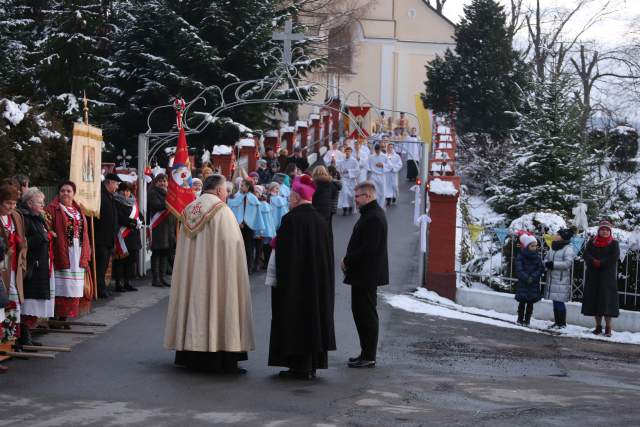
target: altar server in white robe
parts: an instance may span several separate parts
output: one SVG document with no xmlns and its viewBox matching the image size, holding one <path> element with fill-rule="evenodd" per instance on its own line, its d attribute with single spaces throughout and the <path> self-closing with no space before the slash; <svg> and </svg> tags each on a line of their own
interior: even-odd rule
<svg viewBox="0 0 640 427">
<path fill-rule="evenodd" d="M 385 191 L 386 205 L 389 206 L 396 203 L 399 193 L 399 188 L 398 175 L 403 165 L 402 160 L 399 154 L 395 152 L 394 145 L 390 143 L 387 146 L 386 154 L 387 158 L 387 169 L 385 172 Z"/>
<path fill-rule="evenodd" d="M 389 168 L 387 155 L 381 152 L 381 148 L 379 144 L 376 144 L 374 148 L 374 153 L 368 159 L 369 180 L 373 183 L 376 188 L 376 194 L 378 205 L 384 209 L 385 205 L 385 197 L 386 193 L 385 189 L 386 185 L 385 173 Z"/>
<path fill-rule="evenodd" d="M 370 151 L 368 147 L 361 140 L 357 140 L 355 144 L 355 149 L 353 153 L 353 157 L 359 162 L 360 173 L 358 181 L 360 183 L 366 181 L 368 178 L 368 160 L 370 155 Z"/>
<path fill-rule="evenodd" d="M 352 214 L 355 206 L 355 188 L 358 183 L 360 175 L 360 164 L 352 155 L 353 149 L 348 146 L 344 149 L 345 159 L 338 164 L 337 168 L 341 176 L 342 184 L 342 188 L 339 196 L 338 205 L 343 211 L 343 216 L 350 215 Z"/>
<path fill-rule="evenodd" d="M 323 160 L 326 166 L 328 167 L 332 165 L 335 166 L 345 158 L 344 153 L 338 149 L 338 143 L 334 142 L 331 149 L 327 151 L 323 157 Z"/>
</svg>

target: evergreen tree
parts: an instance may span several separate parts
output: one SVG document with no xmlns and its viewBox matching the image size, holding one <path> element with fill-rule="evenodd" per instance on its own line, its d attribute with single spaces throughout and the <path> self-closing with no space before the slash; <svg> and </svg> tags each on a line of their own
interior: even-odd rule
<svg viewBox="0 0 640 427">
<path fill-rule="evenodd" d="M 454 97 L 457 110 L 457 126 L 460 134 L 469 132 L 488 133 L 495 139 L 503 138 L 514 124 L 512 117 L 505 112 L 519 109 L 523 92 L 528 82 L 525 64 L 520 61 L 518 52 L 513 49 L 511 37 L 507 28 L 504 8 L 494 0 L 474 0 L 464 8 L 464 17 L 456 27 L 454 38 L 456 43 L 455 54 L 448 50 L 443 57 L 438 57 L 427 65 L 426 91 L 422 98 L 426 106 L 440 113 L 449 113 L 449 97 Z"/>
<path fill-rule="evenodd" d="M 77 100 L 86 92 L 88 99 L 97 100 L 103 84 L 102 72 L 110 63 L 108 31 L 106 11 L 101 0 L 55 0 L 50 3 L 50 8 L 44 11 L 44 27 L 35 43 L 36 50 L 31 55 L 37 89 L 36 96 L 38 100 L 47 110 L 61 117 L 65 117 L 67 128 L 71 128 L 71 122 L 81 119 L 82 111 Z"/>
<path fill-rule="evenodd" d="M 0 57 L 0 96 L 7 97 L 16 97 L 21 101 L 32 98 L 36 87 L 33 69 L 29 64 L 30 54 L 34 49 L 37 36 L 43 31 L 45 20 L 45 11 L 50 8 L 50 0 L 5 0 L 0 3 L 0 50 L 4 53 Z"/>
<path fill-rule="evenodd" d="M 591 175 L 596 164 L 591 153 L 582 149 L 581 141 L 580 110 L 572 95 L 570 82 L 567 76 L 561 75 L 543 84 L 534 93 L 539 93 L 540 98 L 532 100 L 529 111 L 524 114 L 518 114 L 518 128 L 512 133 L 517 148 L 511 153 L 509 165 L 505 170 L 500 171 L 500 182 L 489 190 L 494 195 L 487 201 L 499 212 L 514 218 L 526 213 L 543 210 L 553 210 L 569 216 L 573 208 L 580 199 L 582 194 L 586 197 L 596 193 Z"/>
<path fill-rule="evenodd" d="M 121 15 L 120 28 L 115 38 L 115 52 L 112 65 L 107 72 L 108 84 L 103 91 L 107 98 L 115 107 L 105 130 L 109 139 L 118 142 L 118 149 L 125 147 L 131 152 L 135 151 L 137 134 L 147 130 L 147 117 L 154 108 L 171 103 L 175 97 L 183 97 L 187 100 L 192 99 L 211 84 L 211 80 L 222 74 L 219 64 L 220 60 L 216 48 L 201 38 L 197 29 L 172 9 L 167 1 L 159 0 L 148 1 L 134 0 L 129 3 L 126 12 Z M 168 109 L 153 116 L 157 120 L 151 124 L 154 130 L 169 131 L 175 123 L 175 113 Z M 218 101 L 216 92 L 206 94 L 207 105 L 211 105 Z"/>
</svg>

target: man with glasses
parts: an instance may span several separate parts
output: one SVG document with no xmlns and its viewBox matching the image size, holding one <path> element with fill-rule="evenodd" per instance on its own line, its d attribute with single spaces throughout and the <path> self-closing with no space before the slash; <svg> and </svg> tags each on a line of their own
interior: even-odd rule
<svg viewBox="0 0 640 427">
<path fill-rule="evenodd" d="M 389 284 L 387 241 L 387 234 L 388 228 L 385 213 L 376 200 L 376 187 L 372 182 L 366 181 L 357 185 L 355 189 L 355 200 L 361 216 L 355 226 L 341 267 L 345 275 L 344 283 L 352 286 L 352 312 L 360 340 L 361 350 L 361 355 L 349 359 L 349 368 L 375 368 L 379 325 L 377 309 L 377 287 Z"/>
</svg>

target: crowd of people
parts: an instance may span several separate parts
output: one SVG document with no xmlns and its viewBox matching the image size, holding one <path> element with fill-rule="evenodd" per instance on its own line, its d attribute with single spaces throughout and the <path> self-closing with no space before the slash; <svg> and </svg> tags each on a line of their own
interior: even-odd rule
<svg viewBox="0 0 640 427">
<path fill-rule="evenodd" d="M 523 326 L 529 326 L 533 314 L 534 304 L 540 301 L 543 297 L 553 302 L 554 322 L 551 326 L 552 330 L 566 328 L 566 302 L 571 301 L 572 289 L 572 269 L 576 255 L 571 244 L 571 239 L 576 231 L 572 228 L 566 228 L 558 231 L 544 259 L 539 255 L 537 238 L 527 233 L 522 234 L 519 239 L 521 249 L 516 258 L 515 269 L 518 280 L 515 297 L 518 302 L 517 323 Z M 619 244 L 613 237 L 611 223 L 603 220 L 599 225 L 597 235 L 589 240 L 582 254 L 585 262 L 585 276 L 583 298 L 581 310 L 583 315 L 594 317 L 595 323 L 593 334 L 610 337 L 612 333 L 612 319 L 619 316 L 619 299 L 617 285 L 617 264 L 620 253 Z M 547 275 L 547 285 L 541 288 L 541 281 Z M 602 326 L 603 317 L 605 322 L 604 330 Z"/>
<path fill-rule="evenodd" d="M 0 182 L 0 257 L 3 261 L 0 291 L 0 343 L 13 342 L 16 350 L 20 351 L 26 346 L 41 345 L 31 337 L 40 320 L 50 320 L 45 327 L 69 329 L 69 325 L 66 321 L 79 315 L 82 300 L 94 297 L 93 279 L 97 282 L 97 290 L 101 298 L 110 297 L 105 275 L 113 255 L 112 270 L 116 292 L 136 291 L 129 281 L 135 276 L 135 264 L 141 245 L 140 232 L 133 232 L 143 227 L 132 184 L 123 181 L 115 174 L 107 174 L 102 182 L 100 216 L 95 221 L 93 234 L 95 254 L 90 241 L 90 225 L 84 212 L 75 200 L 77 189 L 74 182 L 66 181 L 58 186 L 56 195 L 47 205 L 44 193 L 35 187 L 30 187 L 28 177 L 21 175 Z M 95 256 L 96 278 L 92 279 L 90 264 L 92 256 Z M 0 365 L 0 373 L 8 369 Z"/>
</svg>

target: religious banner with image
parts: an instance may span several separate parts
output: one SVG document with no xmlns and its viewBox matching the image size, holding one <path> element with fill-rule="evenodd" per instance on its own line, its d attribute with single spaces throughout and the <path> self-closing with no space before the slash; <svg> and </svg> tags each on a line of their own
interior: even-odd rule
<svg viewBox="0 0 640 427">
<path fill-rule="evenodd" d="M 102 176 L 101 169 L 101 155 L 103 140 L 101 129 L 81 123 L 74 123 L 70 167 L 70 180 L 76 184 L 77 191 L 75 197 L 75 201 L 79 203 L 85 211 L 86 215 L 91 216 L 99 217 L 101 200 L 100 195 L 101 180 Z"/>
</svg>

